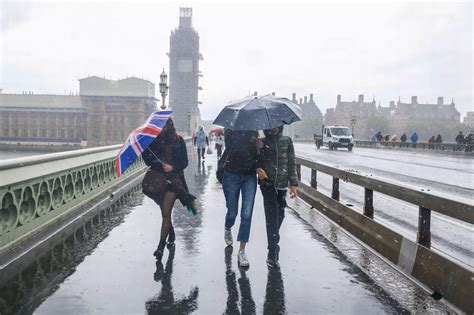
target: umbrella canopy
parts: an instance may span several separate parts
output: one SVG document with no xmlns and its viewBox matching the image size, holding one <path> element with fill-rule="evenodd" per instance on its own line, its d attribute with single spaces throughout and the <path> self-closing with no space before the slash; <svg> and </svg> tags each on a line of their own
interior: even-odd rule
<svg viewBox="0 0 474 315">
<path fill-rule="evenodd" d="M 225 106 L 214 121 L 213 124 L 222 126 L 234 130 L 261 130 L 270 129 L 301 120 L 302 114 L 301 108 L 286 98 L 279 98 L 271 95 L 260 97 L 250 97 L 234 102 L 229 105 Z"/>
<path fill-rule="evenodd" d="M 217 128 L 213 128 L 210 132 L 210 134 L 222 135 L 224 134 L 224 129 L 223 127 L 219 127 Z"/>
<path fill-rule="evenodd" d="M 131 132 L 116 158 L 116 167 L 117 175 L 120 176 L 135 162 L 161 132 L 173 112 L 169 110 L 167 111 L 161 111 L 153 112 L 148 118 L 143 125 L 135 129 Z"/>
</svg>

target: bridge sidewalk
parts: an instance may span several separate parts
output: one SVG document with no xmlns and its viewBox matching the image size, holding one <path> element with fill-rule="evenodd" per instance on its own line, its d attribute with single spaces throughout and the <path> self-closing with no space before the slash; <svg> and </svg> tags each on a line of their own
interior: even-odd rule
<svg viewBox="0 0 474 315">
<path fill-rule="evenodd" d="M 222 190 L 215 178 L 216 158 L 209 155 L 204 163 L 198 164 L 196 154 L 190 153 L 190 165 L 185 172 L 189 185 L 202 202 L 202 212 L 193 218 L 180 205 L 175 208 L 173 216 L 177 237 L 174 255 L 166 250 L 162 264 L 156 264 L 152 254 L 158 242 L 161 219 L 158 207 L 149 199 L 140 194 L 134 199 L 135 203 L 123 220 L 75 269 L 73 273 L 47 296 L 37 310 L 37 314 L 141 314 L 147 309 L 151 314 L 158 310 L 165 311 L 195 312 L 199 314 L 238 313 L 299 313 L 303 314 L 348 313 L 366 314 L 383 313 L 402 313 L 407 311 L 405 307 L 372 280 L 292 210 L 288 210 L 281 231 L 281 271 L 269 270 L 266 265 L 266 237 L 262 198 L 258 190 L 255 205 L 250 242 L 247 251 L 251 267 L 247 270 L 238 269 L 236 255 L 238 244 L 226 249 L 223 238 L 223 227 L 225 211 L 225 202 Z M 232 229 L 236 236 L 238 224 Z"/>
</svg>

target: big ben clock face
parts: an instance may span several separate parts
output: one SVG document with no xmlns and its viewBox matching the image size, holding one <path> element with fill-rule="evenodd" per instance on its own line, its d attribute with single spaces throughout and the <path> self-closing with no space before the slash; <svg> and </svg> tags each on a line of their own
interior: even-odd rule
<svg viewBox="0 0 474 315">
<path fill-rule="evenodd" d="M 178 61 L 178 72 L 183 73 L 188 73 L 192 72 L 192 60 L 187 60 L 183 59 Z"/>
</svg>

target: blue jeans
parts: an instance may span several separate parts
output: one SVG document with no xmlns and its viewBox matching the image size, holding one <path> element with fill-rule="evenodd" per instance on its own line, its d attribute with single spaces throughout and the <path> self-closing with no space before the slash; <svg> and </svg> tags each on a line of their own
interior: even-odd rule
<svg viewBox="0 0 474 315">
<path fill-rule="evenodd" d="M 225 220 L 225 225 L 226 229 L 230 229 L 235 223 L 238 212 L 238 208 L 240 192 L 242 192 L 242 201 L 240 217 L 241 217 L 239 230 L 237 239 L 238 241 L 247 243 L 249 239 L 250 230 L 257 184 L 257 179 L 255 174 L 249 175 L 241 175 L 225 171 L 224 170 L 223 183 L 223 188 L 226 201 L 227 212 Z"/>
</svg>

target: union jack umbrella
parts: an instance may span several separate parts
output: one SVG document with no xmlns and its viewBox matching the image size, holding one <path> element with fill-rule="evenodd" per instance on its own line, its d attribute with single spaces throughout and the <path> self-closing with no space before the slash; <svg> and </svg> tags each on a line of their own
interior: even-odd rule
<svg viewBox="0 0 474 315">
<path fill-rule="evenodd" d="M 117 175 L 120 176 L 135 162 L 161 132 L 173 112 L 170 109 L 165 111 L 157 111 L 152 113 L 148 118 L 143 125 L 133 130 L 122 147 L 119 153 L 116 157 L 116 167 Z"/>
</svg>

